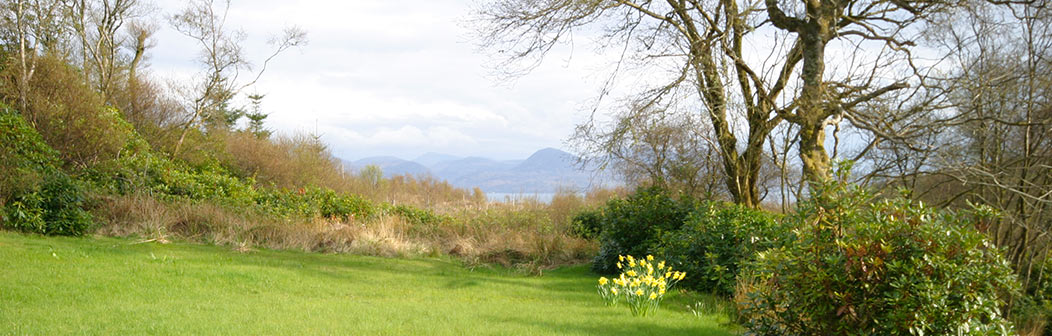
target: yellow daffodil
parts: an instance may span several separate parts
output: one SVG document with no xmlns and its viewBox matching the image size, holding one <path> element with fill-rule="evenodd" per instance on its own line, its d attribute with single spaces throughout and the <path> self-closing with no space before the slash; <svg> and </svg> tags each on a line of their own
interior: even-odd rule
<svg viewBox="0 0 1052 336">
<path fill-rule="evenodd" d="M 624 274 L 626 274 L 631 277 L 632 277 L 636 276 L 636 272 L 633 270 L 629 270 L 629 271 Z"/>
<path fill-rule="evenodd" d="M 601 285 L 605 285 L 607 284 L 609 280 L 607 278 L 603 277 L 602 276 L 599 280 L 599 284 Z"/>
<path fill-rule="evenodd" d="M 670 271 L 668 272 L 666 272 L 665 277 L 666 278 L 670 278 L 672 276 L 672 272 Z"/>
<path fill-rule="evenodd" d="M 647 255 L 646 259 L 649 261 L 653 261 L 654 257 L 651 255 Z"/>
<path fill-rule="evenodd" d="M 622 265 L 619 261 L 616 265 L 618 269 L 622 269 Z"/>
<path fill-rule="evenodd" d="M 623 255 L 619 255 L 619 261 L 623 262 L 624 260 L 625 259 Z"/>
<path fill-rule="evenodd" d="M 661 288 L 658 293 L 660 294 L 658 295 L 664 295 L 666 292 L 667 291 L 663 288 Z"/>
<path fill-rule="evenodd" d="M 665 263 L 666 262 L 662 261 L 658 264 L 658 269 L 660 270 L 664 269 L 665 265 Z"/>
<path fill-rule="evenodd" d="M 643 291 L 642 289 L 638 289 L 635 293 L 638 297 L 639 296 L 643 295 Z"/>
<path fill-rule="evenodd" d="M 618 289 L 616 288 L 611 288 L 611 293 L 616 295 L 618 293 Z"/>
<path fill-rule="evenodd" d="M 630 258 L 629 263 L 629 267 L 635 267 L 635 263 L 633 259 L 632 261 Z"/>
<path fill-rule="evenodd" d="M 650 300 L 652 300 L 656 299 L 658 294 L 654 293 L 651 293 L 649 297 Z"/>
</svg>

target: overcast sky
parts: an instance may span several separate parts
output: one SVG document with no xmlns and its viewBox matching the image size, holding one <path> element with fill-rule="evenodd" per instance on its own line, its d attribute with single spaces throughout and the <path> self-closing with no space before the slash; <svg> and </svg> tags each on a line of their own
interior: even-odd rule
<svg viewBox="0 0 1052 336">
<path fill-rule="evenodd" d="M 567 149 L 563 144 L 577 123 L 584 121 L 610 63 L 590 49 L 562 45 L 542 66 L 526 76 L 510 81 L 495 75 L 493 51 L 480 50 L 469 21 L 473 0 L 444 0 L 260 1 L 234 0 L 228 19 L 228 27 L 241 27 L 247 35 L 246 54 L 258 66 L 267 54 L 266 38 L 279 33 L 284 25 L 298 25 L 308 32 L 310 44 L 287 52 L 271 63 L 260 82 L 247 93 L 265 93 L 264 110 L 270 113 L 267 126 L 283 134 L 317 132 L 339 158 L 354 159 L 382 154 L 411 159 L 428 151 L 464 156 L 474 155 L 505 159 L 521 159 L 546 146 Z M 149 62 L 153 73 L 162 78 L 184 79 L 196 72 L 193 60 L 199 48 L 163 23 Z M 159 20 L 183 6 L 184 1 L 158 1 Z"/>
</svg>

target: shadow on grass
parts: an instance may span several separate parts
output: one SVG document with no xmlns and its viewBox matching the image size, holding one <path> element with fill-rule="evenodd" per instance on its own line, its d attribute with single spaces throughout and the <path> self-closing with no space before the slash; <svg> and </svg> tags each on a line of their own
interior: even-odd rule
<svg viewBox="0 0 1052 336">
<path fill-rule="evenodd" d="M 525 275 L 514 270 L 499 267 L 467 268 L 458 261 L 446 258 L 428 258 L 406 259 L 340 254 L 326 254 L 298 251 L 258 250 L 247 253 L 240 253 L 221 246 L 188 244 L 164 244 L 148 243 L 144 244 L 125 245 L 121 248 L 100 248 L 96 252 L 124 255 L 136 253 L 128 250 L 136 250 L 140 253 L 167 249 L 192 253 L 207 253 L 218 256 L 223 262 L 245 266 L 265 268 L 294 272 L 305 276 L 331 279 L 337 281 L 350 281 L 365 277 L 393 278 L 409 276 L 427 278 L 430 283 L 439 284 L 438 288 L 453 289 L 498 286 L 522 288 L 546 297 L 559 304 L 602 305 L 595 292 L 596 281 L 600 275 L 592 273 L 587 265 L 571 266 L 550 271 L 541 276 Z M 664 309 L 686 313 L 688 305 L 698 301 L 698 296 L 708 294 L 682 293 L 675 291 L 662 305 Z"/>
<path fill-rule="evenodd" d="M 542 330 L 550 334 L 605 335 L 705 335 L 720 336 L 733 334 L 719 327 L 703 325 L 698 323 L 688 327 L 671 327 L 657 323 L 645 317 L 636 317 L 628 315 L 625 311 L 625 317 L 612 322 L 608 322 L 601 325 L 593 324 L 565 323 L 540 320 L 533 320 L 516 316 L 485 316 L 489 323 L 496 325 L 505 324 L 515 324 L 527 327 L 533 330 Z"/>
</svg>

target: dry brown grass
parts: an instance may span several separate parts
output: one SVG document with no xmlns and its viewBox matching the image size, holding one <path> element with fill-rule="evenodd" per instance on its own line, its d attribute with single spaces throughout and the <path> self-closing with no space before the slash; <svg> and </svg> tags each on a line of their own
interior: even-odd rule
<svg viewBox="0 0 1052 336">
<path fill-rule="evenodd" d="M 375 202 L 385 202 L 395 204 L 406 204 L 424 208 L 453 205 L 457 207 L 473 204 L 485 203 L 485 196 L 480 191 L 457 188 L 444 181 L 427 176 L 398 176 L 375 183 L 351 173 L 334 157 L 320 140 L 309 135 L 279 136 L 260 138 L 246 132 L 232 132 L 224 135 L 224 164 L 233 168 L 241 177 L 253 177 L 260 185 L 291 189 L 309 186 L 328 188 L 340 192 L 360 195 Z"/>
<path fill-rule="evenodd" d="M 537 272 L 556 266 L 587 262 L 597 251 L 596 242 L 568 235 L 569 217 L 579 208 L 589 203 L 586 197 L 564 195 L 551 205 L 535 202 L 512 204 L 467 202 L 458 206 L 451 202 L 444 203 L 443 213 L 452 215 L 453 220 L 427 227 L 416 226 L 395 215 L 383 215 L 367 219 L 336 220 L 328 219 L 278 219 L 204 202 L 180 201 L 160 201 L 146 195 L 109 196 L 99 200 L 95 214 L 103 225 L 97 229 L 96 234 L 137 238 L 155 241 L 183 240 L 229 246 L 240 251 L 261 248 L 387 256 L 451 255 L 473 264 L 497 264 Z"/>
</svg>

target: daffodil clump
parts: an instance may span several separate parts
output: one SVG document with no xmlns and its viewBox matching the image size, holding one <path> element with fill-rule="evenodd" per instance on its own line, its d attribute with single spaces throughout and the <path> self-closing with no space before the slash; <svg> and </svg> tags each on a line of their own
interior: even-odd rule
<svg viewBox="0 0 1052 336">
<path fill-rule="evenodd" d="M 666 266 L 664 260 L 655 264 L 653 255 L 649 255 L 644 259 L 635 259 L 632 255 L 620 256 L 617 268 L 623 270 L 619 277 L 611 279 L 604 277 L 599 278 L 598 292 L 609 305 L 614 305 L 622 301 L 627 302 L 634 316 L 646 316 L 657 308 L 664 295 L 673 285 L 685 277 L 685 273 L 672 270 L 672 268 Z"/>
</svg>

